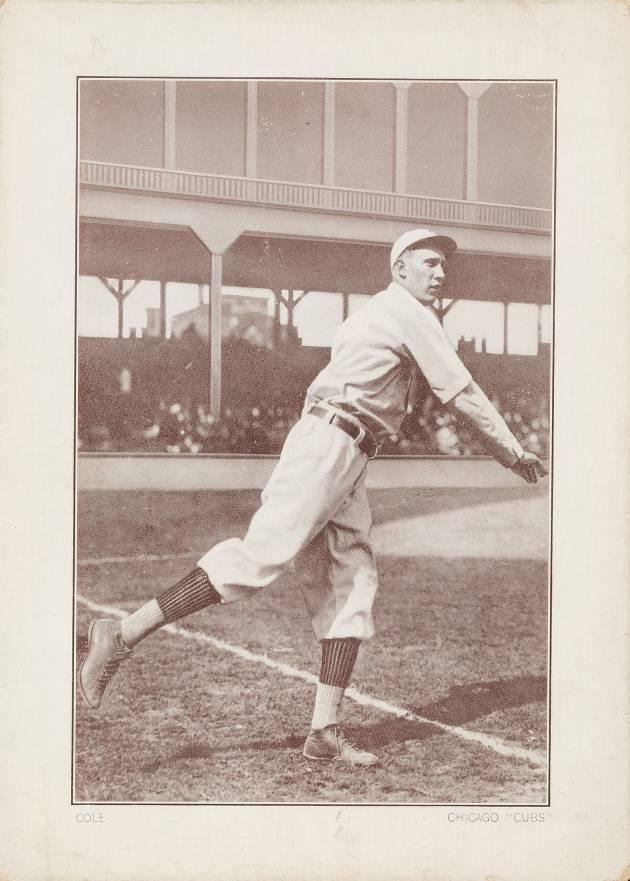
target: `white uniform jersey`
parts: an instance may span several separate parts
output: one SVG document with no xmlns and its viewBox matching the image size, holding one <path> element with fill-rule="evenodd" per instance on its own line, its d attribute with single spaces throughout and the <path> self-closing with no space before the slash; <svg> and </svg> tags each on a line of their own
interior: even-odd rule
<svg viewBox="0 0 630 881">
<path fill-rule="evenodd" d="M 466 397 L 469 412 L 506 466 L 514 462 L 520 446 L 459 359 L 432 310 L 418 303 L 406 290 L 394 282 L 341 325 L 334 339 L 330 364 L 315 378 L 307 393 L 304 415 L 289 433 L 276 468 L 262 494 L 262 505 L 254 516 L 244 539 L 230 539 L 215 546 L 198 562 L 225 603 L 272 584 L 298 555 L 304 555 L 299 578 L 317 639 L 370 638 L 374 632 L 372 608 L 378 582 L 376 563 L 370 545 L 371 517 L 365 484 L 368 456 L 348 433 L 307 411 L 319 401 L 352 414 L 379 440 L 397 431 L 405 415 L 413 382 L 421 372 L 441 403 Z"/>
<path fill-rule="evenodd" d="M 321 402 L 353 414 L 379 441 L 397 432 L 406 413 L 414 376 L 419 370 L 438 399 L 445 404 L 460 393 L 471 381 L 471 376 L 457 355 L 433 311 L 420 303 L 398 283 L 392 282 L 388 288 L 372 297 L 370 301 L 342 324 L 333 338 L 330 362 L 308 388 L 305 407 Z"/>
</svg>

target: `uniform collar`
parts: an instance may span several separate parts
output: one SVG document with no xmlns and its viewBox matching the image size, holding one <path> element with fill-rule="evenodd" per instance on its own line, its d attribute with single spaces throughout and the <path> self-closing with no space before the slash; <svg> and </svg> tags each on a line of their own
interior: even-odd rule
<svg viewBox="0 0 630 881">
<path fill-rule="evenodd" d="M 392 280 L 387 289 L 388 294 L 396 296 L 399 302 L 404 305 L 413 304 L 412 308 L 417 307 L 421 312 L 430 314 L 439 322 L 437 313 L 434 307 L 426 305 L 417 300 L 413 296 L 410 292 L 397 282 Z"/>
<path fill-rule="evenodd" d="M 429 309 L 429 311 L 434 311 L 432 307 L 428 307 L 416 299 L 410 292 L 397 282 L 392 280 L 387 289 L 389 293 L 393 293 L 406 302 L 410 301 L 421 309 Z"/>
</svg>

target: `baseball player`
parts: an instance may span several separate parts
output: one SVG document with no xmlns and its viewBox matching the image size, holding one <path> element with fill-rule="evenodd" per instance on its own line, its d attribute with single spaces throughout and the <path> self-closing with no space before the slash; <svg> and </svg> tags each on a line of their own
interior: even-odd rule
<svg viewBox="0 0 630 881">
<path fill-rule="evenodd" d="M 321 666 L 310 730 L 303 748 L 304 757 L 367 766 L 379 762 L 374 754 L 357 748 L 345 740 L 340 724 L 341 703 L 362 642 L 373 636 L 372 608 L 377 588 L 377 573 L 370 541 L 371 514 L 365 486 L 367 464 L 384 438 L 397 432 L 407 409 L 411 386 L 420 371 L 438 400 L 473 422 L 495 459 L 531 484 L 548 473 L 537 456 L 524 451 L 456 354 L 431 307 L 443 284 L 446 260 L 456 251 L 456 242 L 427 229 L 413 229 L 398 237 L 391 250 L 392 283 L 340 326 L 333 341 L 330 362 L 308 388 L 301 420 L 290 430 L 277 465 L 263 491 L 261 508 L 254 514 L 244 539 L 233 538 L 213 546 L 180 581 L 122 620 L 98 619 L 90 624 L 87 654 L 80 670 L 80 690 L 89 707 L 98 708 L 111 677 L 139 643 L 160 627 L 211 605 L 229 604 L 273 583 L 301 553 L 310 573 L 300 585 L 321 651 Z"/>
</svg>

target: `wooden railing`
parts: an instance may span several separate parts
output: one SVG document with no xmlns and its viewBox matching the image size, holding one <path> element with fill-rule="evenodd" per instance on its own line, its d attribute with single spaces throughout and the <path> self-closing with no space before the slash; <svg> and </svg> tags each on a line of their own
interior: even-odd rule
<svg viewBox="0 0 630 881">
<path fill-rule="evenodd" d="M 268 205 L 295 209 L 321 211 L 385 218 L 458 225 L 468 225 L 544 234 L 551 232 L 551 210 L 423 196 L 287 182 L 142 167 L 90 161 L 80 161 L 79 182 L 83 185 L 212 200 Z"/>
</svg>

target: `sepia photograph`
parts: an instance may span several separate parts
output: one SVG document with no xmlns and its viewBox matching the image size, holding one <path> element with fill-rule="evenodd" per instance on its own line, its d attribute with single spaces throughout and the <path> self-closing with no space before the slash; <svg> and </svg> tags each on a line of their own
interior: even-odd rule
<svg viewBox="0 0 630 881">
<path fill-rule="evenodd" d="M 72 799 L 74 804 L 366 804 L 504 806 L 549 806 L 552 386 L 553 382 L 555 82 L 551 80 L 478 80 L 110 78 L 77 77 L 75 672 Z"/>
<path fill-rule="evenodd" d="M 3 583 L 0 879 L 31 881 L 630 881 L 629 603 L 628 578 L 630 311 L 629 287 L 630 17 L 619 0 L 396 0 L 258 0 L 6 0 L 0 4 L 1 454 Z"/>
</svg>

